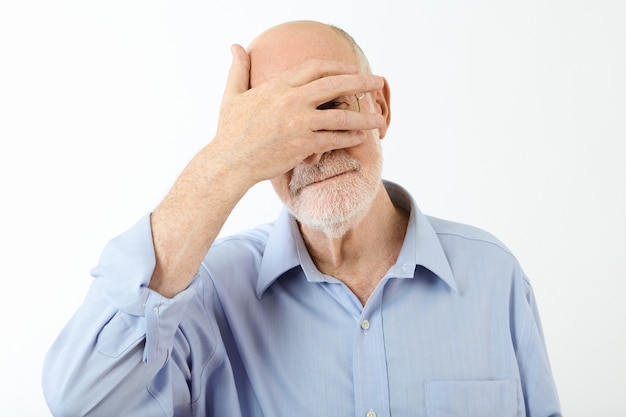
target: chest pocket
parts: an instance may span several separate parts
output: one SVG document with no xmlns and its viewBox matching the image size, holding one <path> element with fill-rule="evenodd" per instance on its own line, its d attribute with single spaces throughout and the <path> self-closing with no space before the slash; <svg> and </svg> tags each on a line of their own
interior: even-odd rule
<svg viewBox="0 0 626 417">
<path fill-rule="evenodd" d="M 493 381 L 430 381 L 425 383 L 427 417 L 516 417 L 518 412 L 517 385 L 516 380 L 497 380 Z"/>
</svg>

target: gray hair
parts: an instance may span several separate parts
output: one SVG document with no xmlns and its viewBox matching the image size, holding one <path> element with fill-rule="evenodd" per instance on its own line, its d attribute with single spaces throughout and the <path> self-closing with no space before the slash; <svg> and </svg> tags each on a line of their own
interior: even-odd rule
<svg viewBox="0 0 626 417">
<path fill-rule="evenodd" d="M 358 60 L 361 65 L 361 69 L 363 73 L 370 74 L 372 73 L 370 64 L 365 54 L 362 49 L 351 35 L 344 30 L 337 26 L 330 24 L 328 26 L 335 30 L 338 34 L 342 36 L 352 47 L 356 55 Z"/>
</svg>

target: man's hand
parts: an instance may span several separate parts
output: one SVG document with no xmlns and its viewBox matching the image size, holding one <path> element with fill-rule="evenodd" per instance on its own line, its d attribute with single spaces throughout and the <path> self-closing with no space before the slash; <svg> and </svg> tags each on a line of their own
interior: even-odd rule
<svg viewBox="0 0 626 417">
<path fill-rule="evenodd" d="M 381 115 L 344 110 L 330 111 L 317 110 L 319 105 L 338 97 L 373 91 L 383 87 L 384 81 L 380 76 L 357 74 L 357 68 L 343 63 L 315 60 L 307 61 L 250 89 L 250 57 L 240 45 L 232 45 L 233 60 L 223 98 L 217 132 L 212 145 L 223 157 L 231 159 L 233 166 L 244 168 L 241 173 L 250 186 L 257 182 L 274 177 L 289 170 L 310 155 L 357 145 L 366 137 L 363 131 L 381 127 L 385 121 Z"/>
</svg>

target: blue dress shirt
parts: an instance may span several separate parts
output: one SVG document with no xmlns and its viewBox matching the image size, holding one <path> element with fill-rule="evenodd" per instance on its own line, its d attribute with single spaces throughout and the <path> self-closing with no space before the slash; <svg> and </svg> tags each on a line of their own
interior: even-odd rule
<svg viewBox="0 0 626 417">
<path fill-rule="evenodd" d="M 84 302 L 56 340 L 45 360 L 43 389 L 54 416 L 194 416 L 247 417 L 312 416 L 401 417 L 408 416 L 467 417 L 560 416 L 560 408 L 531 286 L 514 256 L 495 237 L 480 229 L 423 215 L 407 192 L 393 183 L 384 183 L 394 203 L 410 212 L 408 228 L 399 257 L 370 296 L 365 307 L 341 281 L 321 273 L 311 259 L 294 220 L 285 210 L 274 223 L 217 241 L 209 251 L 190 287 L 170 300 L 147 288 L 155 263 L 148 215 L 106 246 L 98 266 L 92 272 L 95 279 Z"/>
</svg>

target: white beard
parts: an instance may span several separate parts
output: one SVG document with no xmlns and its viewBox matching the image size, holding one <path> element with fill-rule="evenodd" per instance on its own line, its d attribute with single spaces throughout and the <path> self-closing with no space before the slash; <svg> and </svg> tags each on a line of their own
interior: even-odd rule
<svg viewBox="0 0 626 417">
<path fill-rule="evenodd" d="M 290 200 L 284 202 L 288 209 L 298 221 L 333 238 L 340 238 L 351 228 L 362 220 L 370 209 L 381 184 L 382 166 L 382 153 L 380 148 L 376 159 L 372 164 L 366 167 L 343 151 L 335 151 L 324 156 L 316 165 L 300 165 L 294 169 L 289 186 L 290 190 Z M 321 184 L 313 184 L 323 180 Z"/>
</svg>

